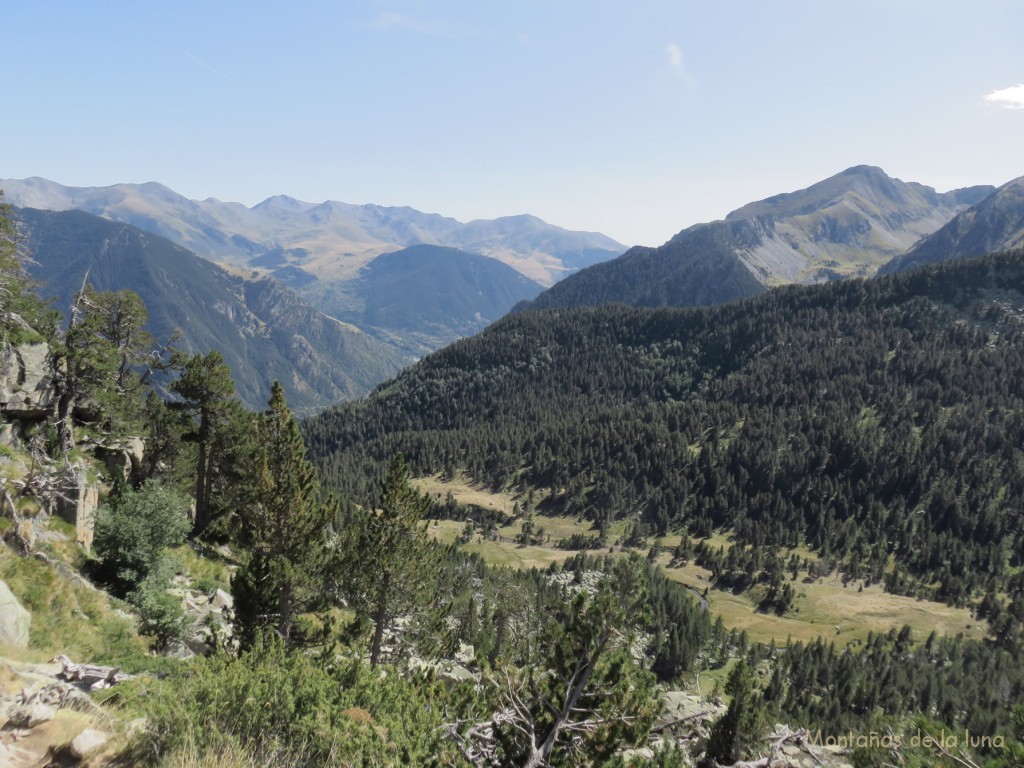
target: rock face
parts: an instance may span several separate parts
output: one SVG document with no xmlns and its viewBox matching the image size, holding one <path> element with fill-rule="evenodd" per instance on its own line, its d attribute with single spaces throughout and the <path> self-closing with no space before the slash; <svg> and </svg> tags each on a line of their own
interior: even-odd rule
<svg viewBox="0 0 1024 768">
<path fill-rule="evenodd" d="M 18 601 L 4 582 L 0 580 L 0 645 L 12 646 L 18 648 L 27 648 L 29 641 L 29 633 L 31 621 L 31 615 Z"/>
<path fill-rule="evenodd" d="M 88 550 L 92 547 L 96 512 L 99 505 L 99 490 L 97 486 L 88 484 L 84 469 L 80 469 L 61 490 L 61 494 L 58 498 L 55 511 L 61 518 L 75 525 L 77 542 Z"/>
<path fill-rule="evenodd" d="M 30 343 L 14 346 L 4 343 L 0 348 L 0 412 L 12 419 L 39 419 L 51 411 L 54 402 L 55 392 L 52 380 L 49 345 L 42 343 Z"/>
</svg>

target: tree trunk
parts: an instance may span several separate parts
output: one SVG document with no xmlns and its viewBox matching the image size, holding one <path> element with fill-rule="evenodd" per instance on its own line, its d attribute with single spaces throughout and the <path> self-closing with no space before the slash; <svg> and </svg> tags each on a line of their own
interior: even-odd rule
<svg viewBox="0 0 1024 768">
<path fill-rule="evenodd" d="M 195 491 L 195 517 L 193 523 L 192 537 L 196 538 L 202 534 L 209 524 L 209 483 L 208 450 L 209 428 L 207 416 L 203 413 L 200 418 L 198 449 L 198 456 Z"/>
<path fill-rule="evenodd" d="M 374 634 L 371 647 L 371 655 L 370 660 L 371 666 L 376 666 L 379 662 L 384 630 L 387 618 L 388 598 L 391 577 L 391 573 L 385 573 L 378 589 L 374 621 L 375 625 Z"/>
<path fill-rule="evenodd" d="M 540 768 L 546 764 L 561 732 L 571 720 L 579 699 L 585 690 L 611 635 L 605 634 L 596 645 L 592 652 L 579 660 L 578 674 L 574 676 L 566 693 L 562 708 L 540 747 L 532 747 L 529 759 L 523 768 Z"/>
<path fill-rule="evenodd" d="M 279 588 L 278 605 L 278 613 L 279 617 L 278 628 L 278 633 L 285 642 L 286 646 L 290 646 L 290 633 L 292 626 L 292 584 L 289 579 Z"/>
</svg>

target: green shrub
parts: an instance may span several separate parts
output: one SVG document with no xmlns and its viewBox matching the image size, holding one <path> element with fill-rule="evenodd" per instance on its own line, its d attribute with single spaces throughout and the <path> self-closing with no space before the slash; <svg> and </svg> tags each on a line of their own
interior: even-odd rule
<svg viewBox="0 0 1024 768">
<path fill-rule="evenodd" d="M 112 493 L 107 503 L 98 510 L 93 545 L 101 564 L 101 576 L 120 589 L 122 596 L 141 584 L 157 564 L 164 550 L 183 544 L 190 527 L 187 500 L 175 491 L 150 480 L 138 491 L 123 487 Z"/>
<path fill-rule="evenodd" d="M 432 679 L 408 677 L 373 670 L 356 660 L 323 665 L 320 660 L 297 651 L 287 651 L 280 639 L 260 637 L 251 649 L 236 659 L 224 653 L 197 660 L 164 680 L 135 680 L 124 686 L 125 703 L 142 710 L 150 723 L 149 734 L 137 744 L 135 759 L 144 764 L 153 763 L 158 755 L 189 754 L 201 756 L 224 754 L 274 755 L 279 764 L 408 765 L 434 765 L 453 748 L 442 739 L 441 725 L 447 705 L 455 705 L 458 692 L 449 691 Z"/>
<path fill-rule="evenodd" d="M 164 648 L 173 640 L 179 639 L 185 631 L 185 616 L 180 598 L 168 593 L 167 588 L 175 572 L 174 561 L 168 558 L 161 558 L 133 592 L 128 595 L 128 601 L 135 607 L 140 619 L 139 632 L 154 638 L 156 647 Z"/>
</svg>

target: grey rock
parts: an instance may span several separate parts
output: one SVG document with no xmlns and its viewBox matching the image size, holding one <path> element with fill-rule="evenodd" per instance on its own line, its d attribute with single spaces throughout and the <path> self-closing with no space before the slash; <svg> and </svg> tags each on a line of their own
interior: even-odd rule
<svg viewBox="0 0 1024 768">
<path fill-rule="evenodd" d="M 37 703 L 18 707 L 11 711 L 8 718 L 8 726 L 18 728 L 33 728 L 45 722 L 52 720 L 55 716 L 55 712 L 51 707 Z"/>
<path fill-rule="evenodd" d="M 13 423 L 0 424 L 0 445 L 14 449 L 19 447 L 19 440 Z"/>
<path fill-rule="evenodd" d="M 31 614 L 21 605 L 7 586 L 5 582 L 0 581 L 0 645 L 7 645 L 19 648 L 24 648 L 28 646 L 31 621 Z"/>
<path fill-rule="evenodd" d="M 107 440 L 95 443 L 93 450 L 98 459 L 102 460 L 108 471 L 112 477 L 120 476 L 127 481 L 140 477 L 142 470 L 142 462 L 145 451 L 145 443 L 140 437 L 128 437 L 117 441 Z"/>
<path fill-rule="evenodd" d="M 70 746 L 70 750 L 73 756 L 80 760 L 93 753 L 100 748 L 107 742 L 109 737 L 105 732 L 90 728 L 81 732 L 72 742 Z"/>
<path fill-rule="evenodd" d="M 23 344 L 15 347 L 5 343 L 0 348 L 0 411 L 15 419 L 35 419 L 46 415 L 52 408 L 56 395 L 51 375 L 50 354 L 49 346 L 44 343 Z"/>
<path fill-rule="evenodd" d="M 173 640 L 162 650 L 162 655 L 173 658 L 185 660 L 195 657 L 196 654 L 183 642 L 179 640 Z"/>
<path fill-rule="evenodd" d="M 460 664 L 466 665 L 470 664 L 474 661 L 476 656 L 475 649 L 473 645 L 460 642 L 459 650 L 454 654 L 455 660 Z"/>
<path fill-rule="evenodd" d="M 93 538 L 96 512 L 99 505 L 99 487 L 87 484 L 84 468 L 75 473 L 75 478 L 71 480 L 63 487 L 55 510 L 58 516 L 75 525 L 77 542 L 87 550 L 91 549 Z"/>
<path fill-rule="evenodd" d="M 223 590 L 218 588 L 213 593 L 210 597 L 210 604 L 213 608 L 221 610 L 227 609 L 229 610 L 233 609 L 233 597 L 228 593 Z"/>
</svg>

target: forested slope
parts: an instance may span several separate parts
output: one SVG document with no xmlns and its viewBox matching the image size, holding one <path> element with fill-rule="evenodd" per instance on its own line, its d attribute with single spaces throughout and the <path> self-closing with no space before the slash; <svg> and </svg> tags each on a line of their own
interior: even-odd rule
<svg viewBox="0 0 1024 768">
<path fill-rule="evenodd" d="M 614 518 L 637 517 L 659 531 L 682 527 L 698 535 L 728 529 L 747 543 L 784 546 L 806 543 L 854 577 L 886 581 L 890 589 L 961 603 L 981 593 L 1020 588 L 1019 568 L 1024 558 L 1024 472 L 1024 253 L 1018 251 L 876 279 L 778 289 L 754 298 L 708 309 L 642 309 L 619 306 L 534 312 L 509 316 L 481 334 L 434 354 L 359 402 L 332 409 L 306 423 L 307 444 L 331 484 L 348 489 L 385 457 L 402 450 L 418 473 L 466 471 L 473 479 L 498 487 L 549 489 L 548 510 L 589 517 L 602 527 Z"/>
</svg>

